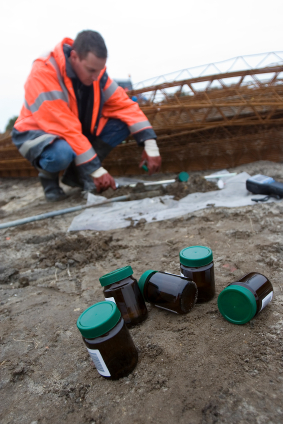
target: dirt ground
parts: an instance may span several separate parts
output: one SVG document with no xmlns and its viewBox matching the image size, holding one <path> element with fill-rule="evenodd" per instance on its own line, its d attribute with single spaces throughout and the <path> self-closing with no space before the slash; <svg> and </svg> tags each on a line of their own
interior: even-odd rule
<svg viewBox="0 0 283 424">
<path fill-rule="evenodd" d="M 0 423 L 47 424 L 56 423 L 104 424 L 127 423 L 136 424 L 159 423 L 202 424 L 283 423 L 283 280 L 283 201 L 278 202 L 237 208 L 209 208 L 179 218 L 148 224 L 140 223 L 135 227 L 105 232 L 84 231 L 70 234 L 67 230 L 75 214 L 66 215 L 0 231 L 0 299 L 1 341 L 0 364 L 1 382 Z M 117 381 L 109 381 L 100 376 L 93 366 L 75 323 L 81 312 L 93 303 L 104 299 L 99 280 L 100 276 L 116 268 L 131 264 L 137 279 L 147 268 L 179 273 L 178 253 L 181 248 L 198 244 L 211 247 L 214 255 L 217 295 L 207 304 L 197 304 L 189 314 L 181 316 L 148 305 L 149 317 L 145 322 L 130 331 L 139 352 L 139 362 L 133 373 Z M 223 319 L 217 308 L 217 296 L 224 287 L 249 271 L 260 271 L 272 281 L 276 297 L 255 319 L 242 326 L 233 325 Z M 77 189 L 71 189 L 69 198 L 62 203 L 46 204 L 38 179 L 21 180 L 1 179 L 0 184 L 0 223 L 53 210 L 86 203 Z M 257 162 L 231 170 L 244 170 L 253 175 L 259 172 L 283 181 L 283 163 Z M 159 175 L 160 180 L 173 175 Z"/>
</svg>

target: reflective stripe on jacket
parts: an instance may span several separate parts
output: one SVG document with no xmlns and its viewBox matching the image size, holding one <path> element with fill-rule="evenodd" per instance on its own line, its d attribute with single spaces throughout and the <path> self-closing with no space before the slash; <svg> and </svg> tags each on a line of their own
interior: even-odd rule
<svg viewBox="0 0 283 424">
<path fill-rule="evenodd" d="M 82 126 L 78 116 L 78 106 L 71 79 L 66 74 L 66 61 L 63 49 L 64 44 L 72 46 L 73 40 L 66 38 L 56 46 L 47 58 L 40 58 L 35 61 L 30 74 L 25 84 L 25 101 L 15 125 L 11 137 L 22 155 L 35 164 L 36 159 L 45 147 L 56 139 L 61 138 L 67 141 L 76 154 L 75 163 L 86 167 L 88 174 L 100 167 L 100 162 L 92 145 L 88 138 L 82 134 Z M 148 139 L 157 137 L 146 117 L 140 109 L 138 104 L 129 99 L 123 88 L 119 87 L 116 82 L 109 78 L 105 69 L 100 72 L 98 80 L 93 82 L 94 97 L 90 132 L 93 136 L 100 134 L 109 118 L 115 118 L 125 122 L 138 143 L 142 143 Z"/>
</svg>

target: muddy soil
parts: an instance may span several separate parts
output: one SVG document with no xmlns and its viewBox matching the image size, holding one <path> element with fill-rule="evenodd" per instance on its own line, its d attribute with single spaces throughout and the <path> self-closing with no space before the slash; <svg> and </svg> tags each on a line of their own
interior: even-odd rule
<svg viewBox="0 0 283 424">
<path fill-rule="evenodd" d="M 279 202 L 236 208 L 210 208 L 174 219 L 148 224 L 141 223 L 124 229 L 104 232 L 84 231 L 70 234 L 66 231 L 75 214 L 66 215 L 0 231 L 0 301 L 1 339 L 0 362 L 1 384 L 0 421 L 4 424 L 57 424 L 65 422 L 85 424 L 155 423 L 208 424 L 283 423 L 283 278 L 283 201 Z M 153 269 L 179 273 L 178 251 L 183 247 L 197 244 L 209 246 L 213 249 L 215 263 L 216 297 L 206 304 L 197 304 L 189 314 L 181 316 L 148 305 L 149 317 L 144 323 L 130 330 L 139 353 L 139 362 L 133 373 L 117 381 L 106 380 L 98 374 L 91 361 L 76 326 L 76 319 L 87 306 L 104 299 L 98 278 L 103 274 L 119 267 L 131 265 L 137 278 L 147 269 Z M 250 322 L 242 326 L 233 325 L 223 319 L 217 308 L 217 296 L 224 287 L 249 271 L 258 271 L 268 276 L 274 286 L 275 298 L 261 313 Z M 0 223 L 23 217 L 85 203 L 78 190 L 70 189 L 68 200 L 54 205 L 46 204 L 38 180 L 2 180 L 0 186 Z M 236 171 L 245 170 L 252 175 L 259 172 L 283 180 L 283 165 L 269 162 L 259 162 L 229 170 Z M 167 179 L 168 175 L 160 175 L 160 179 Z"/>
<path fill-rule="evenodd" d="M 196 173 L 191 176 L 187 182 L 180 182 L 176 176 L 176 182 L 166 185 L 167 186 L 159 185 L 145 186 L 141 181 L 134 187 L 125 186 L 123 187 L 119 187 L 114 191 L 111 187 L 102 194 L 107 198 L 112 198 L 129 194 L 134 194 L 139 193 L 140 195 L 144 194 L 145 197 L 151 194 L 149 193 L 154 190 L 155 194 L 158 189 L 159 191 L 158 195 L 172 195 L 174 200 L 179 200 L 189 194 L 197 192 L 206 192 L 216 190 L 218 190 L 217 186 L 212 182 L 205 180 L 202 175 Z"/>
</svg>

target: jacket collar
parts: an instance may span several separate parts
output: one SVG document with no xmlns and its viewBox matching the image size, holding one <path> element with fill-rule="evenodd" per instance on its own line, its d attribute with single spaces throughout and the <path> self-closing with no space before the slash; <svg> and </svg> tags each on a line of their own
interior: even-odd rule
<svg viewBox="0 0 283 424">
<path fill-rule="evenodd" d="M 65 58 L 66 69 L 66 73 L 69 78 L 73 79 L 77 78 L 77 76 L 74 71 L 71 65 L 71 64 L 68 59 L 69 59 L 71 50 L 71 46 L 66 44 L 63 45 L 63 50 Z"/>
<path fill-rule="evenodd" d="M 71 47 L 73 44 L 73 40 L 69 38 L 64 38 L 61 42 L 57 44 L 53 52 L 54 57 L 59 67 L 61 75 L 65 78 L 67 77 L 66 66 L 66 62 L 63 48 L 65 44 L 66 45 Z"/>
</svg>

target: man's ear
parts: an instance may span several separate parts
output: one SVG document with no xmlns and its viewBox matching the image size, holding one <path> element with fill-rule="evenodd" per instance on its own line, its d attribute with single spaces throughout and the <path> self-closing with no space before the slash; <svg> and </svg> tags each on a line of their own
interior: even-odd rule
<svg viewBox="0 0 283 424">
<path fill-rule="evenodd" d="M 76 51 L 75 50 L 71 50 L 70 54 L 70 58 L 73 60 L 77 60 L 78 59 L 78 55 Z"/>
</svg>

